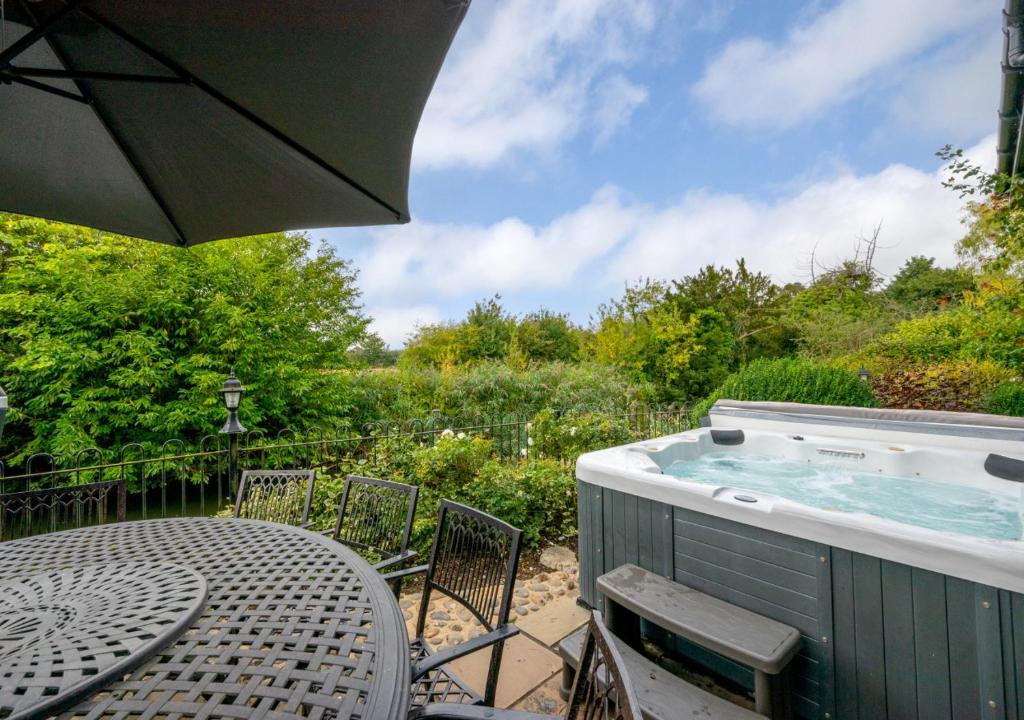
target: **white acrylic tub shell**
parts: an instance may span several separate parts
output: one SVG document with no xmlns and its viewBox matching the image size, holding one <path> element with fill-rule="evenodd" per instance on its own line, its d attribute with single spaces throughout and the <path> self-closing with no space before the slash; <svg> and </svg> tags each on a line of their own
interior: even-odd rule
<svg viewBox="0 0 1024 720">
<path fill-rule="evenodd" d="M 784 457 L 825 463 L 850 452 L 857 454 L 856 469 L 893 475 L 947 480 L 1024 500 L 1024 483 L 998 479 L 985 472 L 983 465 L 989 452 L 1024 459 L 1024 441 L 999 437 L 950 437 L 934 432 L 886 432 L 884 428 L 841 428 L 718 416 L 712 410 L 711 419 L 714 428 L 743 430 L 743 444 L 731 446 L 714 444 L 709 427 L 586 454 L 578 458 L 577 475 L 581 481 L 679 507 L 1016 592 L 1024 592 L 1024 541 L 981 538 L 913 526 L 863 513 L 820 509 L 784 498 L 744 489 L 696 483 L 661 473 L 665 466 L 709 452 L 733 452 Z M 737 494 L 757 498 L 756 504 L 735 499 Z"/>
</svg>

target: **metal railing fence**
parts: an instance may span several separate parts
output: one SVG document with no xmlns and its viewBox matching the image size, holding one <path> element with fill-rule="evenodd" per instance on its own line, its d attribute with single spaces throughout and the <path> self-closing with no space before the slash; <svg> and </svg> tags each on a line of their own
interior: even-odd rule
<svg viewBox="0 0 1024 720">
<path fill-rule="evenodd" d="M 315 468 L 328 475 L 360 459 L 374 460 L 382 444 L 405 438 L 422 445 L 434 444 L 447 432 L 490 439 L 497 459 L 513 462 L 537 457 L 540 451 L 530 442 L 531 418 L 512 414 L 446 417 L 436 412 L 427 418 L 369 423 L 360 434 L 318 428 L 304 431 L 285 429 L 271 435 L 256 430 L 240 436 L 208 435 L 193 443 L 171 438 L 158 446 L 131 443 L 114 450 L 87 448 L 68 456 L 45 453 L 34 454 L 16 471 L 0 463 L 0 540 L 98 522 L 181 516 L 212 516 L 232 502 L 241 470 L 253 469 Z M 688 429 L 686 407 L 637 406 L 628 412 L 609 413 L 584 407 L 552 412 L 557 416 L 599 414 L 628 428 L 630 438 L 638 440 Z M 575 458 L 554 457 L 569 464 Z"/>
</svg>

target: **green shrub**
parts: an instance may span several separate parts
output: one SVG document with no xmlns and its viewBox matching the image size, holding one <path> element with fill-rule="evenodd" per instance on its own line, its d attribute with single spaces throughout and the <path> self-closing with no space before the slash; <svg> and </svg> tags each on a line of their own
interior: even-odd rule
<svg viewBox="0 0 1024 720">
<path fill-rule="evenodd" d="M 589 451 L 627 443 L 632 439 L 628 418 L 603 413 L 577 412 L 557 413 L 547 408 L 537 414 L 530 423 L 530 445 L 540 458 L 548 458 L 573 463 L 579 455 Z"/>
<path fill-rule="evenodd" d="M 1004 382 L 995 388 L 984 401 L 983 410 L 990 413 L 1013 416 L 1024 417 L 1024 384 L 1018 381 Z"/>
<path fill-rule="evenodd" d="M 998 386 L 1012 377 L 1012 372 L 991 361 L 949 361 L 921 367 L 893 367 L 871 376 L 872 389 L 882 406 L 896 408 L 955 411 L 980 411 L 985 408 L 986 400 Z"/>
<path fill-rule="evenodd" d="M 625 413 L 633 404 L 653 401 L 654 393 L 650 385 L 629 381 L 624 374 L 610 367 L 594 363 L 572 364 L 557 362 L 534 365 L 518 369 L 496 361 L 444 370 L 416 367 L 405 367 L 346 373 L 352 406 L 352 426 L 358 430 L 375 421 L 428 417 L 436 409 L 453 424 L 479 416 L 498 417 L 511 415 L 528 418 L 546 407 L 566 409 L 597 409 Z"/>
<path fill-rule="evenodd" d="M 493 461 L 483 467 L 476 483 L 467 487 L 461 501 L 491 514 L 523 530 L 523 541 L 527 547 L 536 548 L 542 539 L 561 540 L 576 534 L 576 500 L 575 481 L 571 472 L 557 461 L 549 459 L 510 464 Z"/>
<path fill-rule="evenodd" d="M 877 407 L 878 403 L 870 388 L 855 373 L 845 369 L 794 358 L 771 360 L 756 360 L 729 376 L 721 386 L 706 398 L 695 405 L 692 412 L 694 423 L 706 414 L 715 401 L 721 398 L 737 400 L 789 402 L 844 406 Z"/>
<path fill-rule="evenodd" d="M 451 430 L 445 430 L 435 444 L 416 453 L 414 477 L 417 485 L 451 495 L 456 494 L 463 488 L 472 483 L 483 466 L 491 457 L 493 445 L 490 441 L 478 436 L 468 436 L 464 433 L 453 434 Z"/>
</svg>

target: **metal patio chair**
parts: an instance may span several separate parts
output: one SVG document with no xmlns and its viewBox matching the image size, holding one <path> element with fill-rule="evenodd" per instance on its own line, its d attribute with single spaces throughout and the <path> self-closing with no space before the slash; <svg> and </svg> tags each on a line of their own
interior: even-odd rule
<svg viewBox="0 0 1024 720">
<path fill-rule="evenodd" d="M 255 470 L 242 472 L 233 516 L 237 518 L 260 520 L 305 527 L 310 525 L 308 518 L 315 481 L 315 469 L 303 470 Z"/>
<path fill-rule="evenodd" d="M 582 650 L 580 670 L 576 675 L 564 718 L 566 720 L 641 720 L 640 704 L 627 673 L 624 662 L 602 620 L 601 614 L 595 611 L 591 617 Z M 445 718 L 455 720 L 550 720 L 553 716 L 535 713 L 476 706 L 447 704 L 433 704 L 414 709 L 409 719 Z"/>
<path fill-rule="evenodd" d="M 442 500 L 429 564 L 384 574 L 385 579 L 399 579 L 418 573 L 426 573 L 414 638 L 411 644 L 413 706 L 438 702 L 493 705 L 497 684 L 504 641 L 519 633 L 518 627 L 508 622 L 521 544 L 521 530 L 480 511 L 448 500 Z M 434 653 L 423 636 L 431 593 L 436 590 L 460 603 L 482 624 L 486 632 L 480 636 Z M 450 661 L 489 647 L 491 654 L 484 696 L 479 695 L 445 667 Z"/>
<path fill-rule="evenodd" d="M 348 475 L 345 480 L 335 527 L 331 538 L 359 551 L 367 551 L 378 556 L 379 560 L 372 565 L 375 569 L 380 570 L 407 562 L 416 555 L 415 551 L 408 548 L 418 497 L 418 487 L 410 485 L 354 475 Z M 401 578 L 391 581 L 397 595 L 401 586 Z"/>
</svg>

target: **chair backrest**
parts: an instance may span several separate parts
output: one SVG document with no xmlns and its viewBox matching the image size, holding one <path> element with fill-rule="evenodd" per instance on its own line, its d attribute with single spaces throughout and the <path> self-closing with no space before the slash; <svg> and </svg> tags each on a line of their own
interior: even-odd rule
<svg viewBox="0 0 1024 720">
<path fill-rule="evenodd" d="M 490 631 L 508 621 L 521 546 L 521 530 L 478 510 L 447 500 L 441 500 L 436 532 L 424 585 L 416 631 L 417 638 L 423 633 L 431 591 L 438 590 L 465 606 Z"/>
<path fill-rule="evenodd" d="M 67 486 L 37 489 L 0 494 L 0 541 L 11 540 L 44 533 L 102 524 L 111 521 L 124 521 L 126 516 L 126 483 L 124 479 Z"/>
<path fill-rule="evenodd" d="M 244 471 L 239 485 L 234 514 L 236 518 L 254 519 L 293 525 L 300 525 L 307 522 L 315 480 L 315 470 L 262 470 Z"/>
<path fill-rule="evenodd" d="M 418 496 L 418 488 L 410 485 L 348 474 L 345 480 L 334 533 L 334 539 L 358 549 L 367 550 L 381 554 L 383 559 L 401 554 L 407 550 Z"/>
<path fill-rule="evenodd" d="M 594 611 L 589 622 L 586 636 L 583 644 L 579 668 L 577 672 L 565 716 L 566 720 L 641 720 L 640 705 L 622 659 L 614 644 L 610 633 L 604 625 L 601 613 Z"/>
</svg>

